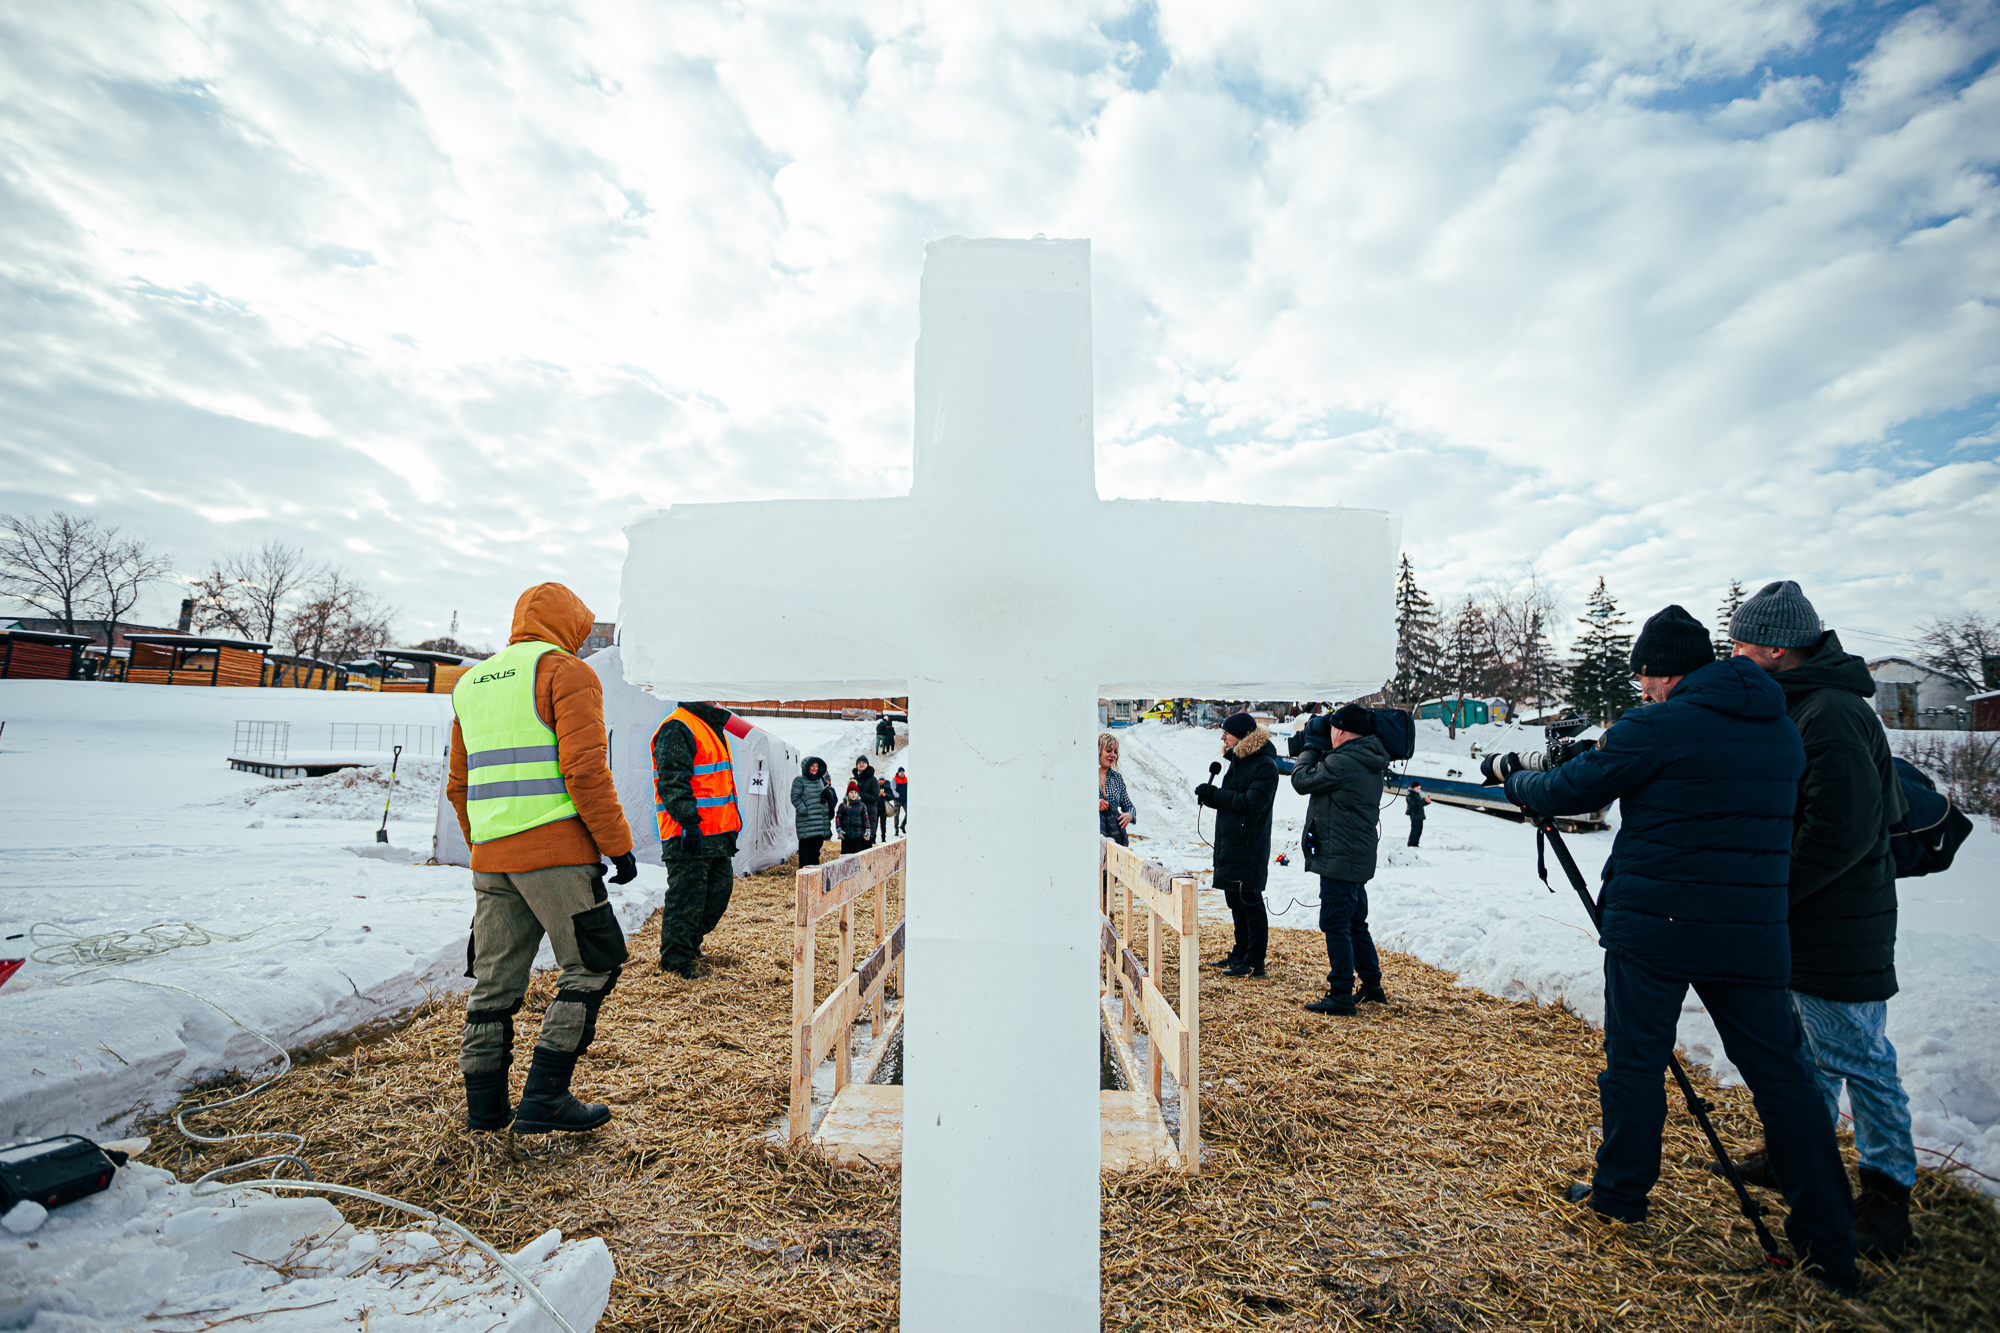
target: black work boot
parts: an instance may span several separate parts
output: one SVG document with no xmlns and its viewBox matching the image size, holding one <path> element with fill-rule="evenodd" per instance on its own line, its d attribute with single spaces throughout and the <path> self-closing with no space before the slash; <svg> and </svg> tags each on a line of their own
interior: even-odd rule
<svg viewBox="0 0 2000 1333">
<path fill-rule="evenodd" d="M 1233 978 L 1249 977 L 1256 978 L 1263 978 L 1267 974 L 1264 967 L 1240 961 L 1222 971 L 1222 975 Z"/>
<path fill-rule="evenodd" d="M 1736 1169 L 1744 1184 L 1771 1189 L 1778 1188 L 1777 1181 L 1771 1171 L 1766 1149 L 1760 1146 L 1756 1151 L 1735 1162 Z M 1727 1179 L 1719 1161 L 1711 1159 L 1706 1166 L 1710 1172 Z"/>
<path fill-rule="evenodd" d="M 1871 1258 L 1894 1260 L 1900 1258 L 1914 1237 L 1908 1215 L 1912 1186 L 1902 1185 L 1884 1174 L 1864 1166 L 1859 1169 L 1860 1190 L 1855 1202 L 1853 1230 L 1858 1252 Z"/>
<path fill-rule="evenodd" d="M 1377 982 L 1363 983 L 1356 994 L 1355 999 L 1357 1004 L 1367 1003 L 1386 1004 L 1390 1002 L 1381 984 Z"/>
<path fill-rule="evenodd" d="M 503 1068 L 497 1071 L 464 1074 L 467 1108 L 467 1127 L 469 1131 L 488 1132 L 506 1129 L 514 1116 L 509 1104 L 508 1071 Z"/>
<path fill-rule="evenodd" d="M 1353 995 L 1330 991 L 1321 1000 L 1306 1004 L 1304 1008 L 1312 1012 L 1332 1015 L 1353 1016 L 1357 1013 L 1357 1004 Z"/>
<path fill-rule="evenodd" d="M 578 1132 L 595 1129 L 607 1123 L 611 1117 L 608 1106 L 582 1103 L 569 1094 L 569 1087 L 578 1058 L 576 1054 L 557 1051 L 538 1046 L 534 1052 L 533 1059 L 513 1122 L 514 1133 L 535 1134 L 555 1131 Z"/>
<path fill-rule="evenodd" d="M 1218 970 L 1226 971 L 1239 965 L 1241 961 L 1239 954 L 1234 949 L 1223 958 L 1212 961 L 1209 966 Z"/>
</svg>

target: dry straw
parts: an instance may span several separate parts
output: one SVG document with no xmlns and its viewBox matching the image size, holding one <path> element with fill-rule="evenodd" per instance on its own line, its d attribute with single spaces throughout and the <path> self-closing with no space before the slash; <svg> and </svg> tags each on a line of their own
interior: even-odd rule
<svg viewBox="0 0 2000 1333">
<path fill-rule="evenodd" d="M 1103 1326 L 1107 1331 L 1242 1328 L 1571 1329 L 1992 1329 L 2000 1326 L 2000 1219 L 1991 1203 L 1945 1174 L 1924 1173 L 1916 1191 L 1917 1226 L 1927 1245 L 1896 1268 L 1863 1266 L 1872 1289 L 1846 1301 L 1799 1275 L 1758 1271 L 1758 1249 L 1684 1114 L 1672 1117 L 1650 1223 L 1626 1229 L 1560 1200 L 1562 1186 L 1590 1172 L 1600 1036 L 1564 1010 L 1493 1000 L 1406 956 L 1386 956 L 1393 1005 L 1344 1020 L 1302 1012 L 1324 967 L 1318 935 L 1276 930 L 1267 981 L 1203 980 L 1206 1170 L 1197 1178 L 1162 1172 L 1106 1179 L 1103 1202 Z M 580 1095 L 613 1104 L 612 1126 L 587 1136 L 468 1135 L 455 1061 L 461 1005 L 429 1003 L 388 1035 L 303 1065 L 241 1116 L 240 1127 L 298 1129 L 320 1177 L 400 1196 L 453 1216 L 508 1249 L 550 1227 L 606 1239 L 619 1271 L 602 1329 L 894 1329 L 898 1270 L 898 1178 L 772 1147 L 765 1133 L 786 1111 L 791 879 L 783 869 L 742 880 L 696 982 L 656 973 L 656 924 L 640 935 L 576 1082 Z M 187 1176 L 229 1159 L 160 1125 L 151 1159 Z M 1722 1134 L 1741 1152 L 1759 1141 L 1747 1095 L 1710 1088 Z M 538 978 L 524 1015 L 517 1083 L 554 978 Z M 399 1228 L 398 1216 L 354 1208 L 355 1222 Z M 820 995 L 833 985 L 831 938 L 821 947 Z M 857 938 L 873 938 L 865 899 Z"/>
</svg>

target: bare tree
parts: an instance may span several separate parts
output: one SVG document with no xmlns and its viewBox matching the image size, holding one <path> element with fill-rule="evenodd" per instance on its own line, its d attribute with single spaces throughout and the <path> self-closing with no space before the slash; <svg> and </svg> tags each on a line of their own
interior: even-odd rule
<svg viewBox="0 0 2000 1333">
<path fill-rule="evenodd" d="M 115 528 L 106 530 L 97 552 L 98 585 L 93 604 L 104 623 L 107 649 L 114 646 L 119 627 L 149 585 L 165 579 L 171 572 L 172 556 L 156 550 L 143 538 L 119 538 Z"/>
<path fill-rule="evenodd" d="M 1972 691 L 1995 688 L 1994 673 L 2000 670 L 2000 621 L 1989 620 L 1973 611 L 1957 617 L 1937 617 L 1918 635 L 1923 664 L 1952 677 Z"/>
<path fill-rule="evenodd" d="M 327 572 L 313 568 L 301 549 L 272 539 L 257 550 L 233 552 L 212 566 L 210 571 L 194 583 L 197 629 L 229 629 L 246 639 L 274 643 L 280 624 L 286 617 L 289 603 L 300 596 L 307 585 Z"/>
<path fill-rule="evenodd" d="M 1510 716 L 1518 714 L 1523 701 L 1532 698 L 1538 707 L 1555 691 L 1559 673 L 1548 638 L 1549 629 L 1559 617 L 1559 601 L 1553 587 L 1543 581 L 1538 570 L 1529 563 L 1515 579 L 1488 592 L 1483 612 L 1492 652 L 1492 667 L 1486 683 L 1493 694 L 1508 701 Z"/>
<path fill-rule="evenodd" d="M 99 594 L 102 573 L 101 550 L 116 532 L 95 520 L 57 511 L 45 517 L 0 515 L 0 591 L 59 620 L 65 633 L 75 634 L 78 615 L 88 616 L 89 603 Z"/>
<path fill-rule="evenodd" d="M 390 645 L 392 611 L 356 580 L 336 567 L 323 570 L 305 591 L 305 595 L 287 611 L 282 628 L 293 655 L 339 661 L 366 655 Z"/>
</svg>

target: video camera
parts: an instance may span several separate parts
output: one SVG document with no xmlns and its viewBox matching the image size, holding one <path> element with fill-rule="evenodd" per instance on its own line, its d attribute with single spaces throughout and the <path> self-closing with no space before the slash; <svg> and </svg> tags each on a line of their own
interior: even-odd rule
<svg viewBox="0 0 2000 1333">
<path fill-rule="evenodd" d="M 1544 726 L 1545 748 L 1542 752 L 1489 754 L 1481 759 L 1480 766 L 1484 785 L 1500 785 L 1508 772 L 1523 770 L 1543 772 L 1552 770 L 1597 747 L 1597 741 L 1581 739 L 1578 734 L 1592 725 L 1587 717 L 1565 717 Z"/>
</svg>

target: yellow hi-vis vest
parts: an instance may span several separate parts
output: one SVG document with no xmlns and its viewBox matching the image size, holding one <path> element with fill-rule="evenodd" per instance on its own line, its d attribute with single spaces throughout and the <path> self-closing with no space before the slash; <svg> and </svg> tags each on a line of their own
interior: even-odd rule
<svg viewBox="0 0 2000 1333">
<path fill-rule="evenodd" d="M 467 753 L 466 807 L 473 844 L 486 843 L 579 814 L 558 767 L 557 734 L 540 719 L 535 706 L 534 691 L 538 663 L 543 654 L 565 650 L 537 640 L 515 643 L 465 672 L 455 685 L 451 697 Z"/>
<path fill-rule="evenodd" d="M 684 708 L 677 708 L 660 727 L 678 721 L 686 725 L 694 738 L 696 749 L 691 782 L 692 792 L 699 811 L 700 831 L 704 836 L 740 830 L 742 823 L 737 801 L 729 748 L 726 740 L 704 721 Z M 656 812 L 660 838 L 664 843 L 682 836 L 682 825 L 656 800 Z"/>
</svg>

